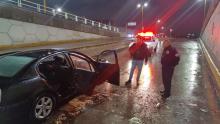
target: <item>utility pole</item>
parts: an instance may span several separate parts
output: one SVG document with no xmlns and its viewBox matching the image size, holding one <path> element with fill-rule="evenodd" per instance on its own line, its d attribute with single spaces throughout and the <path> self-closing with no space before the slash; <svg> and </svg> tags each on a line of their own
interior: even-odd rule
<svg viewBox="0 0 220 124">
<path fill-rule="evenodd" d="M 142 15 L 141 20 L 141 25 L 143 31 L 144 29 L 144 8 L 148 6 L 148 3 L 146 1 L 144 4 L 142 0 L 142 3 L 137 4 L 137 8 L 141 8 L 141 17 Z"/>
<path fill-rule="evenodd" d="M 43 0 L 44 12 L 45 14 L 47 10 L 46 7 L 47 9 L 47 4 L 46 0 Z"/>
<path fill-rule="evenodd" d="M 204 19 L 205 21 L 206 13 L 207 0 L 203 1 L 205 2 L 204 5 Z"/>
<path fill-rule="evenodd" d="M 144 29 L 144 7 L 143 5 L 141 9 L 142 13 L 142 32 Z"/>
</svg>

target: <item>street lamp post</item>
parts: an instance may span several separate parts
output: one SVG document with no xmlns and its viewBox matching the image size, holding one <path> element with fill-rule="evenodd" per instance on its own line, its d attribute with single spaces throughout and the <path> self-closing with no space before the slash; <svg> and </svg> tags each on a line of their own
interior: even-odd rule
<svg viewBox="0 0 220 124">
<path fill-rule="evenodd" d="M 207 4 L 207 0 L 202 0 L 198 0 L 198 2 L 203 2 L 204 1 L 204 8 L 203 12 L 204 10 L 204 16 L 203 14 L 205 20 L 206 12 Z"/>
<path fill-rule="evenodd" d="M 161 24 L 161 20 L 159 19 L 158 18 L 155 24 L 155 30 L 158 34 L 159 32 L 159 28 L 158 30 L 159 26 L 160 22 Z"/>
<path fill-rule="evenodd" d="M 44 12 L 45 14 L 46 12 L 46 8 L 47 4 L 46 0 L 43 0 Z"/>
<path fill-rule="evenodd" d="M 204 20 L 206 16 L 206 12 L 207 0 L 204 0 Z"/>
<path fill-rule="evenodd" d="M 144 29 L 144 20 L 143 22 L 144 18 L 144 8 L 148 6 L 148 3 L 143 3 L 141 4 L 137 4 L 137 8 L 141 8 L 141 12 L 142 18 L 141 20 L 142 30 Z"/>
</svg>

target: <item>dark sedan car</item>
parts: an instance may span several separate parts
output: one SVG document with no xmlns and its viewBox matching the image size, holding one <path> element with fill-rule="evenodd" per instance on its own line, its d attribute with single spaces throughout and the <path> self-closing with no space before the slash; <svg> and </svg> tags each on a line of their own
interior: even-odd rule
<svg viewBox="0 0 220 124">
<path fill-rule="evenodd" d="M 48 49 L 39 50 L 20 52 L 8 53 L 0 55 L 0 123 L 15 119 L 19 115 L 24 115 L 22 119 L 28 118 L 35 121 L 42 121 L 48 118 L 60 102 L 74 96 L 84 93 L 91 94 L 96 85 L 100 84 L 106 81 L 112 84 L 119 85 L 119 69 L 118 60 L 116 52 L 112 50 L 108 50 L 101 53 L 95 60 L 81 53 L 73 51 L 60 50 Z M 110 61 L 107 61 L 107 57 L 111 58 Z"/>
</svg>

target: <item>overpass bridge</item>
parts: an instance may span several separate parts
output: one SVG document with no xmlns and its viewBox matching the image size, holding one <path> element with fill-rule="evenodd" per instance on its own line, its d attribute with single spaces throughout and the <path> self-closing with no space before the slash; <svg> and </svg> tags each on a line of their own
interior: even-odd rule
<svg viewBox="0 0 220 124">
<path fill-rule="evenodd" d="M 4 0 L 0 2 L 0 44 L 1 44 L 0 48 L 4 49 L 16 47 L 34 46 L 51 44 L 64 43 L 70 43 L 75 41 L 86 40 L 102 39 L 120 37 L 121 33 L 119 30 L 119 28 L 114 26 L 95 21 L 66 12 L 62 11 L 57 11 L 55 8 L 45 7 L 43 5 L 39 4 L 26 0 Z"/>
<path fill-rule="evenodd" d="M 102 51 L 106 49 L 117 49 L 119 64 L 121 69 L 120 73 L 121 79 L 120 87 L 116 87 L 109 84 L 105 83 L 96 88 L 93 96 L 80 96 L 70 101 L 60 108 L 44 123 L 48 124 L 55 123 L 73 123 L 80 124 L 84 123 L 105 124 L 113 123 L 126 124 L 130 123 L 167 124 L 178 123 L 183 124 L 188 123 L 192 124 L 197 123 L 205 124 L 207 123 L 216 124 L 220 123 L 220 47 L 220 4 L 218 0 L 213 0 L 213 4 L 208 8 L 210 9 L 199 39 L 182 39 L 172 38 L 173 45 L 179 51 L 181 58 L 179 65 L 175 69 L 174 76 L 172 82 L 172 96 L 164 103 L 161 101 L 160 90 L 163 89 L 162 82 L 160 58 L 163 49 L 160 43 L 157 52 L 149 60 L 147 64 L 143 66 L 142 76 L 140 82 L 132 81 L 131 87 L 126 87 L 125 83 L 128 79 L 132 62 L 127 49 L 128 43 L 123 39 L 119 38 L 124 35 L 122 30 L 113 26 L 104 24 L 64 12 L 56 12 L 56 10 L 48 7 L 45 10 L 44 6 L 25 0 L 6 0 L 0 2 L 0 47 L 6 51 L 61 47 L 76 50 L 91 56 L 95 56 Z M 19 118 L 18 120 L 24 121 L 25 118 Z M 12 46 L 22 45 L 18 48 Z M 32 47 L 32 45 L 37 46 L 39 47 Z"/>
</svg>

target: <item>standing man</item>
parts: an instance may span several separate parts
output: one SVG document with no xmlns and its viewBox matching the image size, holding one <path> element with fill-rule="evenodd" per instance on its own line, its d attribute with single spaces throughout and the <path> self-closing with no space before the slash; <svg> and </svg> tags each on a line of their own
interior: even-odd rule
<svg viewBox="0 0 220 124">
<path fill-rule="evenodd" d="M 164 88 L 164 91 L 162 91 L 161 90 L 162 98 L 166 99 L 167 98 L 171 95 L 171 83 L 174 70 L 175 66 L 178 65 L 180 59 L 179 55 L 177 51 L 174 47 L 172 47 L 170 42 L 167 37 L 166 39 L 165 37 L 163 44 L 163 48 L 164 48 L 161 59 L 162 69 L 162 76 Z"/>
<path fill-rule="evenodd" d="M 146 44 L 144 42 L 143 38 L 141 36 L 137 36 L 137 42 L 133 43 L 131 47 L 129 48 L 129 52 L 132 58 L 132 66 L 130 72 L 129 79 L 126 83 L 126 85 L 130 85 L 133 77 L 134 71 L 136 67 L 138 68 L 138 72 L 136 81 L 138 82 L 140 78 L 141 73 L 144 62 L 145 59 L 145 65 L 147 62 L 148 58 L 150 55 L 150 53 L 148 49 Z"/>
</svg>

